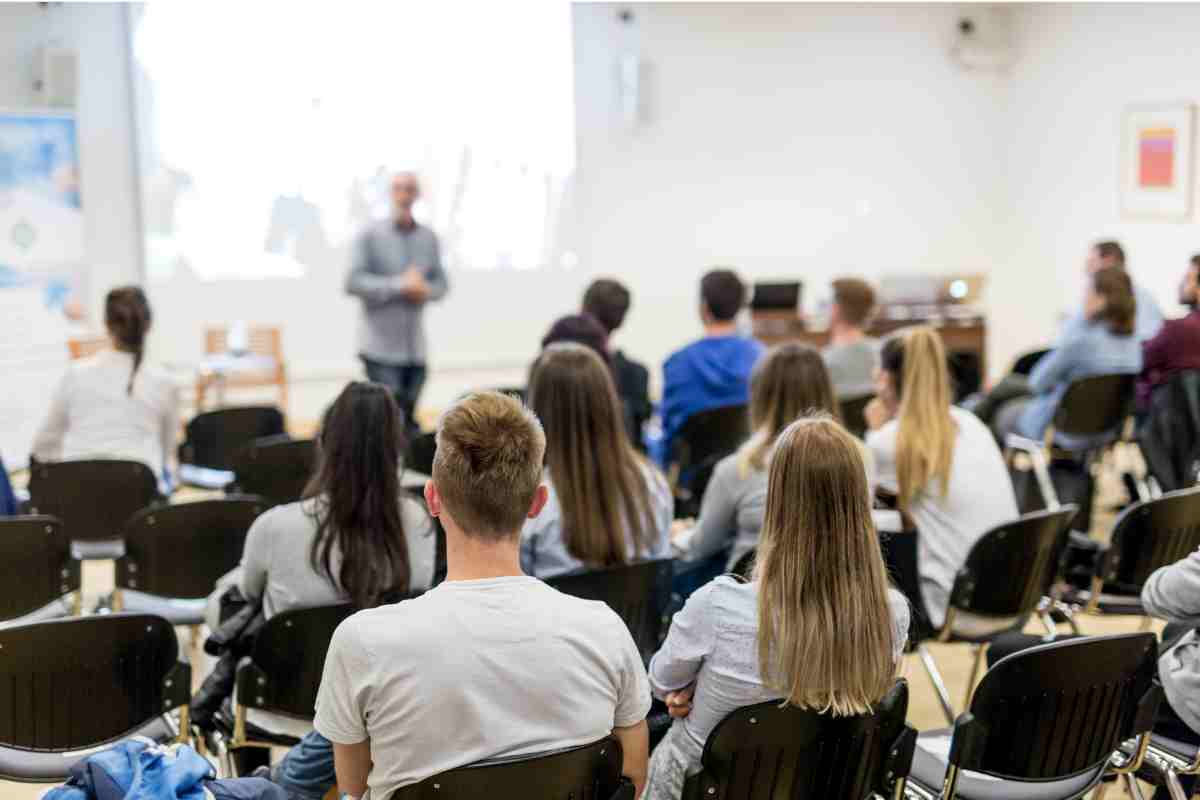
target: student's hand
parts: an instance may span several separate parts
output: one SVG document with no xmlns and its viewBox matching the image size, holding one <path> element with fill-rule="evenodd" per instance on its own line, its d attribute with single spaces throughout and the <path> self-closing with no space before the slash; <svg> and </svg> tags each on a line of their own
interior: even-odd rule
<svg viewBox="0 0 1200 800">
<path fill-rule="evenodd" d="M 863 412 L 865 421 L 870 430 L 877 430 L 891 420 L 892 416 L 891 412 L 886 405 L 880 398 L 876 397 L 869 402 Z"/>
<path fill-rule="evenodd" d="M 671 540 L 674 541 L 679 538 L 679 536 L 695 527 L 696 521 L 694 518 L 675 519 L 671 524 L 670 535 Z"/>
<path fill-rule="evenodd" d="M 673 718 L 680 719 L 686 718 L 690 713 L 692 709 L 692 698 L 694 691 L 695 685 L 693 684 L 678 691 L 668 693 L 665 700 L 669 715 Z"/>
</svg>

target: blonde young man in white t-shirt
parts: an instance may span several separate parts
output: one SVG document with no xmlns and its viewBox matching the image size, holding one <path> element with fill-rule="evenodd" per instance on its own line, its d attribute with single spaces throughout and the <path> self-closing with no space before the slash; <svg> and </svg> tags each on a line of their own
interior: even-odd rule
<svg viewBox="0 0 1200 800">
<path fill-rule="evenodd" d="M 339 626 L 330 645 L 317 704 L 315 729 L 333 743 L 338 787 L 345 794 L 385 798 L 396 789 L 463 765 L 495 758 L 526 755 L 583 745 L 615 733 L 624 748 L 624 772 L 642 792 L 648 757 L 645 717 L 650 705 L 649 685 L 637 648 L 623 622 L 607 605 L 566 596 L 520 571 L 519 539 L 524 519 L 535 517 L 546 503 L 547 489 L 541 482 L 545 438 L 537 419 L 515 399 L 494 392 L 472 395 L 451 408 L 441 422 L 432 479 L 424 492 L 431 513 L 446 529 L 448 572 L 445 582 L 419 598 L 357 613 Z"/>
</svg>

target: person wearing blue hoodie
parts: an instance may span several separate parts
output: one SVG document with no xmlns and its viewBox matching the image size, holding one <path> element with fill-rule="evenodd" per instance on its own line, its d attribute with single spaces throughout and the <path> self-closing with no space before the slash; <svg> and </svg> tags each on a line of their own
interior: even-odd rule
<svg viewBox="0 0 1200 800">
<path fill-rule="evenodd" d="M 701 297 L 700 315 L 704 325 L 704 337 L 674 353 L 664 363 L 664 384 L 661 410 L 662 434 L 658 456 L 664 469 L 672 462 L 674 440 L 686 421 L 696 413 L 714 408 L 748 403 L 750 374 L 764 350 L 762 343 L 738 333 L 735 317 L 746 303 L 747 287 L 734 271 L 727 269 L 713 269 L 703 276 L 700 287 Z"/>
</svg>

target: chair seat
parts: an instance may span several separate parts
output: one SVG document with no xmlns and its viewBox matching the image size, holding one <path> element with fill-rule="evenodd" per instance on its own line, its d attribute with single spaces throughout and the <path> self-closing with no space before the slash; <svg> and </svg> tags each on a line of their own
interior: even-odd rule
<svg viewBox="0 0 1200 800">
<path fill-rule="evenodd" d="M 251 741 L 286 747 L 290 747 L 298 743 L 302 737 L 313 729 L 311 721 L 287 717 L 281 714 L 273 714 L 249 708 L 246 721 L 246 738 Z M 228 739 L 232 740 L 235 718 L 231 701 L 226 699 L 219 710 L 213 717 L 214 726 Z M 266 728 L 255 721 L 271 726 Z"/>
<path fill-rule="evenodd" d="M 32 751 L 0 746 L 0 778 L 21 782 L 38 783 L 58 783 L 66 780 L 73 765 L 87 756 L 112 746 L 116 742 L 109 742 L 95 747 L 63 752 Z M 164 718 L 160 716 L 133 734 L 147 738 L 162 744 L 175 738 L 175 734 Z"/>
<path fill-rule="evenodd" d="M 116 560 L 125 556 L 125 542 L 119 538 L 112 540 L 73 540 L 69 543 L 72 558 L 79 561 L 90 560 Z"/>
<path fill-rule="evenodd" d="M 964 771 L 959 774 L 956 797 L 966 800 L 1065 800 L 1079 797 L 1095 785 L 1100 778 L 1102 770 L 1063 780 L 1032 782 L 1002 779 L 980 773 Z M 920 733 L 909 778 L 927 791 L 938 794 L 941 790 L 947 767 L 951 735 L 951 728 Z"/>
<path fill-rule="evenodd" d="M 1183 761 L 1190 761 L 1195 758 L 1200 747 L 1193 743 L 1189 743 L 1154 734 L 1151 739 L 1151 747 L 1169 754 Z"/>
<path fill-rule="evenodd" d="M 189 599 L 173 598 L 150 594 L 134 590 L 124 589 L 121 591 L 122 611 L 129 612 L 150 614 L 163 617 L 175 626 L 198 625 L 203 624 L 207 598 Z"/>
<path fill-rule="evenodd" d="M 988 642 L 1003 633 L 1015 630 L 1020 630 L 1024 625 L 1026 617 L 991 617 L 957 610 L 952 621 L 949 641 L 960 642 Z"/>
</svg>

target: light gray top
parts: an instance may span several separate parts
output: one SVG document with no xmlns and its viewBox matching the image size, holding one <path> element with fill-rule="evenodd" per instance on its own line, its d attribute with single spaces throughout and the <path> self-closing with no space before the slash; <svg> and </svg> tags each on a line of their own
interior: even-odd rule
<svg viewBox="0 0 1200 800">
<path fill-rule="evenodd" d="M 526 521 L 522 531 L 520 552 L 522 571 L 542 579 L 583 569 L 586 565 L 568 552 L 563 536 L 562 507 L 547 470 L 545 477 L 549 495 L 546 505 L 537 517 Z M 649 522 L 652 545 L 648 552 L 636 553 L 628 537 L 627 557 L 631 560 L 657 559 L 670 557 L 670 529 L 673 518 L 674 501 L 666 481 L 658 470 L 648 464 L 643 464 L 643 473 L 649 490 L 652 518 Z"/>
<path fill-rule="evenodd" d="M 1174 564 L 1156 570 L 1143 586 L 1141 600 L 1148 614 L 1174 622 L 1200 627 L 1200 549 Z M 1187 633 L 1170 649 L 1161 656 L 1159 662 L 1159 675 L 1171 707 L 1182 720 L 1195 731 L 1200 732 L 1200 638 L 1194 629 Z"/>
<path fill-rule="evenodd" d="M 664 699 L 667 693 L 695 683 L 691 714 L 674 724 L 682 724 L 694 742 L 702 746 L 712 729 L 729 713 L 739 708 L 780 697 L 779 693 L 764 686 L 758 667 L 758 583 L 742 583 L 730 576 L 720 576 L 693 593 L 682 610 L 673 617 L 667 639 L 651 661 L 649 669 L 650 684 L 655 696 Z M 894 639 L 893 658 L 900 661 L 908 632 L 910 613 L 907 601 L 899 591 L 888 590 L 888 600 L 892 615 Z"/>
<path fill-rule="evenodd" d="M 940 627 L 944 620 L 954 579 L 975 542 L 995 526 L 1015 520 L 1019 514 L 1010 476 L 999 448 L 990 430 L 973 413 L 951 406 L 950 414 L 957 427 L 947 492 L 943 496 L 939 485 L 923 487 L 908 510 L 917 530 L 918 568 L 922 597 L 931 622 Z M 873 454 L 880 487 L 893 494 L 899 491 L 896 463 L 898 423 L 893 419 L 878 430 L 867 432 L 866 444 Z"/>
<path fill-rule="evenodd" d="M 877 339 L 866 337 L 854 343 L 828 346 L 822 352 L 822 356 L 830 375 L 837 397 L 844 398 L 874 394 L 874 373 L 879 361 L 880 344 Z"/>
<path fill-rule="evenodd" d="M 448 290 L 448 280 L 441 263 L 438 241 L 432 230 L 419 224 L 403 231 L 390 219 L 373 224 L 359 236 L 354 245 L 351 269 L 346 279 L 345 292 L 362 300 L 359 345 L 360 354 L 375 361 L 395 365 L 426 364 L 427 349 L 422 319 L 424 306 L 404 299 L 394 284 L 394 278 L 415 265 L 420 268 L 431 289 L 430 302 L 443 298 Z"/>
<path fill-rule="evenodd" d="M 446 581 L 418 598 L 357 613 L 338 626 L 328 650 L 316 705 L 315 729 L 334 743 L 353 744 L 369 740 L 372 764 L 368 780 L 370 799 L 381 800 L 398 788 L 451 769 L 479 761 L 583 745 L 607 736 L 614 727 L 627 727 L 643 721 L 652 701 L 640 654 L 625 623 L 605 603 L 570 597 L 529 576 L 511 576 L 480 580 Z"/>
<path fill-rule="evenodd" d="M 336 604 L 347 601 L 346 595 L 327 578 L 314 570 L 308 557 L 317 531 L 317 521 L 313 514 L 318 498 L 273 507 L 257 518 L 247 533 L 241 566 L 240 589 L 246 598 L 261 598 L 264 616 L 268 619 L 287 610 Z M 410 568 L 410 587 L 414 592 L 430 588 L 433 579 L 436 543 L 432 521 L 421 504 L 408 496 L 401 500 L 402 520 L 406 535 Z M 331 566 L 335 575 L 341 562 L 336 547 L 331 556 Z"/>
</svg>

